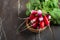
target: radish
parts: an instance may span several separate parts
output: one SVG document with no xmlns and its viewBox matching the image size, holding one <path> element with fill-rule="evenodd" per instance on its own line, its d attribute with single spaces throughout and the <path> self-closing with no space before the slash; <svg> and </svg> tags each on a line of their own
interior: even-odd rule
<svg viewBox="0 0 60 40">
<path fill-rule="evenodd" d="M 51 19 L 51 16 L 49 14 L 49 19 Z"/>
<path fill-rule="evenodd" d="M 50 19 L 51 19 L 51 16 L 48 14 L 46 14 L 47 18 Z"/>
<path fill-rule="evenodd" d="M 35 18 L 35 16 L 34 15 L 30 15 L 29 19 L 31 20 Z"/>
<path fill-rule="evenodd" d="M 36 22 L 38 19 L 38 17 L 36 17 L 32 19 L 31 22 L 32 23 Z"/>
<path fill-rule="evenodd" d="M 30 16 L 30 20 L 34 19 L 36 17 L 37 11 L 36 10 L 32 10 Z"/>
<path fill-rule="evenodd" d="M 50 23 L 47 17 L 46 16 L 45 14 L 44 19 L 45 25 L 48 26 L 50 25 Z"/>
<path fill-rule="evenodd" d="M 31 26 L 36 29 L 38 24 L 38 22 L 36 22 L 31 25 Z"/>
<path fill-rule="evenodd" d="M 43 17 L 40 17 L 39 20 L 39 28 L 44 28 L 44 24 Z"/>
<path fill-rule="evenodd" d="M 40 24 L 40 28 L 44 28 L 45 24 L 44 26 L 44 21 L 41 21 Z"/>
<path fill-rule="evenodd" d="M 36 10 L 32 10 L 31 13 L 32 14 L 34 15 L 38 13 L 37 12 Z"/>
<path fill-rule="evenodd" d="M 42 15 L 42 11 L 40 10 L 37 11 L 39 17 L 43 16 Z"/>
<path fill-rule="evenodd" d="M 43 17 L 39 17 L 39 21 L 43 21 Z"/>
</svg>

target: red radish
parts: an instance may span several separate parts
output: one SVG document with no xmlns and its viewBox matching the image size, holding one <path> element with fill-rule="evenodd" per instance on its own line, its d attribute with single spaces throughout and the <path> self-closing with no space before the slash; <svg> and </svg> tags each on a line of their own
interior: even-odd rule
<svg viewBox="0 0 60 40">
<path fill-rule="evenodd" d="M 48 19 L 51 19 L 51 16 L 48 14 L 46 15 Z"/>
<path fill-rule="evenodd" d="M 51 16 L 49 14 L 49 19 L 51 19 Z"/>
<path fill-rule="evenodd" d="M 32 14 L 34 15 L 38 13 L 37 12 L 36 10 L 32 10 L 31 13 Z"/>
<path fill-rule="evenodd" d="M 44 24 L 43 17 L 40 17 L 39 20 L 39 28 L 44 28 Z"/>
<path fill-rule="evenodd" d="M 40 28 L 44 28 L 45 24 L 44 26 L 44 21 L 41 21 L 40 24 Z"/>
<path fill-rule="evenodd" d="M 40 10 L 37 11 L 39 17 L 43 16 L 42 15 L 42 11 Z"/>
<path fill-rule="evenodd" d="M 35 16 L 34 15 L 30 15 L 29 19 L 31 20 L 35 18 Z"/>
<path fill-rule="evenodd" d="M 36 17 L 30 21 L 32 22 L 30 23 L 33 23 L 37 21 L 38 17 Z"/>
<path fill-rule="evenodd" d="M 39 21 L 43 21 L 43 17 L 39 17 Z"/>
<path fill-rule="evenodd" d="M 38 22 L 36 22 L 31 25 L 31 26 L 36 29 L 37 27 Z"/>
<path fill-rule="evenodd" d="M 47 17 L 46 18 L 46 14 L 44 17 L 44 21 L 46 26 L 49 26 L 49 21 Z"/>
<path fill-rule="evenodd" d="M 32 10 L 30 16 L 30 20 L 31 20 L 36 17 L 37 11 L 36 10 Z"/>
</svg>

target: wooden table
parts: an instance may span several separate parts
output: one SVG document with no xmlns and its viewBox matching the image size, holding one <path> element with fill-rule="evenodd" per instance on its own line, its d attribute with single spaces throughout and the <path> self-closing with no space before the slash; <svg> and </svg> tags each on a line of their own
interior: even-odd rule
<svg viewBox="0 0 60 40">
<path fill-rule="evenodd" d="M 26 31 L 23 32 L 18 34 L 17 36 L 17 40 L 41 40 L 39 38 L 39 34 L 37 34 L 35 33 L 30 32 L 26 30 Z M 50 30 L 47 28 L 46 30 L 41 33 L 40 34 L 42 36 L 40 36 L 42 40 L 51 40 L 52 39 L 51 36 L 52 38 Z M 55 40 L 60 40 L 60 35 L 59 37 L 60 33 L 60 26 L 52 26 L 52 28 L 54 32 Z"/>
<path fill-rule="evenodd" d="M 18 7 L 17 7 L 17 3 L 19 2 L 17 0 L 0 0 L 0 7 L 1 9 L 0 10 L 2 10 L 0 11 L 0 16 L 2 21 L 2 24 L 1 24 L 2 25 L 1 32 L 2 34 L 1 34 L 1 40 L 5 40 L 5 37 L 7 38 L 7 40 L 16 40 L 17 17 L 18 17 L 18 14 L 17 13 L 18 13 Z M 3 30 L 2 29 L 3 28 Z M 4 31 L 3 31 L 4 30 Z M 5 36 L 6 35 L 6 36 Z"/>
<path fill-rule="evenodd" d="M 33 33 L 28 31 L 27 30 L 21 33 L 17 33 L 16 30 L 19 24 L 20 24 L 24 21 L 22 20 L 17 21 L 19 20 L 17 20 L 18 16 L 18 12 L 17 9 L 18 11 L 17 7 L 18 9 L 17 4 L 18 1 L 16 0 L 0 0 L 0 5 L 1 3 L 0 8 L 1 8 L 0 11 L 0 15 L 2 22 L 2 24 L 0 26 L 2 25 L 2 28 L 4 29 L 6 36 L 7 40 L 40 40 L 38 35 L 40 34 Z M 44 40 L 51 40 L 51 35 L 49 29 L 47 28 L 46 30 L 41 33 L 41 39 Z M 60 26 L 52 26 L 52 28 L 54 31 L 55 35 L 55 39 L 58 40 L 60 40 Z M 24 1 L 20 3 L 22 4 L 23 8 L 22 6 L 23 9 L 20 10 L 20 17 L 26 17 L 25 14 L 26 8 L 24 8 L 25 4 L 24 6 L 23 4 L 24 4 L 28 1 L 26 0 L 22 0 Z M 1 40 L 5 40 L 5 38 L 3 30 L 2 31 L 1 29 L 2 35 L 2 36 Z M 24 26 L 23 24 L 22 28 Z M 53 27 L 54 27 L 55 28 L 53 28 Z"/>
</svg>

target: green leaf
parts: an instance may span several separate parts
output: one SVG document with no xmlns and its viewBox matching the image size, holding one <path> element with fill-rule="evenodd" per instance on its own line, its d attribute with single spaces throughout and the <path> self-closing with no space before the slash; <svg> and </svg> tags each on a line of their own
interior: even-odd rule
<svg viewBox="0 0 60 40">
<path fill-rule="evenodd" d="M 26 4 L 27 9 L 30 10 L 31 10 L 31 3 L 30 2 Z"/>
<path fill-rule="evenodd" d="M 27 17 L 28 16 L 30 15 L 30 11 L 28 9 L 26 12 Z"/>
<path fill-rule="evenodd" d="M 44 2 L 46 0 L 40 0 L 40 2 Z"/>
<path fill-rule="evenodd" d="M 56 24 L 60 24 L 60 9 L 54 8 L 53 11 L 50 12 L 51 17 L 52 15 L 53 20 L 51 21 L 56 21 Z"/>
</svg>

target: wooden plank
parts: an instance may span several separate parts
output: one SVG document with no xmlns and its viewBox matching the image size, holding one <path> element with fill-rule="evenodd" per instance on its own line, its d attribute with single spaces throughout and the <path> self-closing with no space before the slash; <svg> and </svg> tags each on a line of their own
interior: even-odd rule
<svg viewBox="0 0 60 40">
<path fill-rule="evenodd" d="M 51 40 L 51 34 L 49 29 L 48 28 L 39 34 L 37 34 L 36 35 L 36 40 L 40 40 L 41 37 L 41 40 Z M 39 35 L 40 35 L 40 39 L 39 36 Z"/>
<path fill-rule="evenodd" d="M 60 40 L 60 35 L 59 37 L 60 33 L 60 26 L 53 26 L 54 34 L 56 35 L 54 35 L 56 40 Z"/>
<path fill-rule="evenodd" d="M 1 16 L 2 8 L 3 4 L 3 0 L 0 0 L 0 18 Z"/>
<path fill-rule="evenodd" d="M 25 31 L 21 33 L 17 34 L 17 40 L 35 40 L 35 33 L 32 33 L 26 30 L 27 31 Z"/>
<path fill-rule="evenodd" d="M 16 40 L 16 33 L 17 21 L 17 12 L 18 14 L 17 7 L 17 0 L 3 0 L 2 10 L 1 15 L 2 13 L 1 19 L 2 17 L 2 26 L 6 34 L 7 38 L 7 40 Z M 2 40 L 3 40 L 3 39 L 2 38 Z"/>
<path fill-rule="evenodd" d="M 52 40 L 51 31 L 50 33 L 49 29 L 47 29 L 41 33 L 41 40 Z M 60 35 L 59 37 L 60 31 L 60 26 L 52 26 L 52 29 L 54 33 L 55 40 L 60 40 Z M 36 34 L 36 40 L 39 40 L 39 36 L 38 35 L 40 34 Z"/>
</svg>

